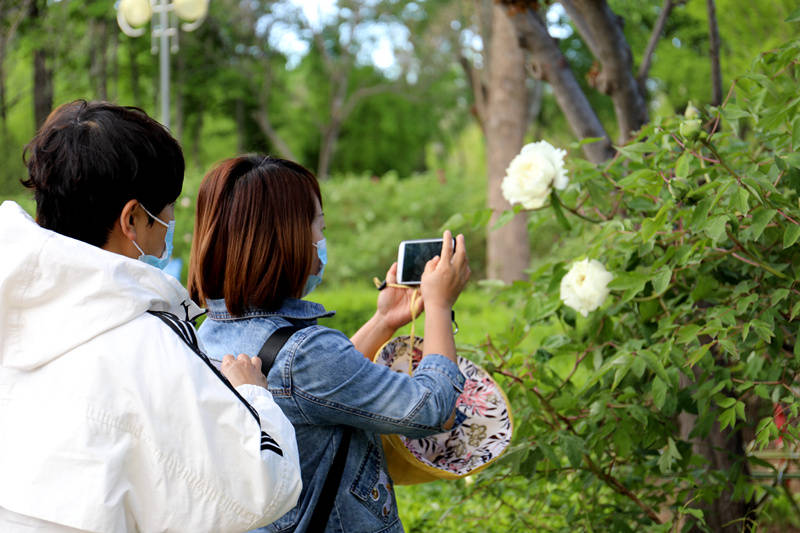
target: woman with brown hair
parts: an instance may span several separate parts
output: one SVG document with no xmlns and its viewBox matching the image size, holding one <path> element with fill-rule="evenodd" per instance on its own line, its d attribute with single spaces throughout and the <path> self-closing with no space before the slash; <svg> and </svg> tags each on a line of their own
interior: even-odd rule
<svg viewBox="0 0 800 533">
<path fill-rule="evenodd" d="M 350 339 L 338 331 L 315 324 L 318 319 L 332 315 L 320 305 L 302 299 L 321 279 L 327 258 L 321 195 L 316 178 L 302 166 L 282 159 L 260 156 L 243 156 L 224 161 L 207 173 L 200 187 L 188 286 L 193 297 L 208 307 L 209 315 L 198 331 L 211 358 L 220 358 L 227 353 L 263 354 L 262 348 L 274 347 L 274 360 L 268 370 L 268 389 L 295 427 L 301 463 L 303 489 L 297 507 L 268 527 L 268 531 L 333 531 L 386 532 L 403 530 L 398 517 L 394 493 L 379 435 L 396 433 L 419 438 L 452 428 L 456 402 L 465 381 L 458 368 L 451 324 L 451 308 L 470 276 L 463 235 L 458 236 L 454 252 L 450 233 L 445 231 L 441 255 L 427 263 L 420 289 L 426 312 L 424 356 L 413 377 L 396 373 L 367 359 L 411 319 L 409 291 L 389 287 L 379 293 L 376 314 Z M 387 272 L 388 283 L 396 282 L 396 263 Z"/>
</svg>

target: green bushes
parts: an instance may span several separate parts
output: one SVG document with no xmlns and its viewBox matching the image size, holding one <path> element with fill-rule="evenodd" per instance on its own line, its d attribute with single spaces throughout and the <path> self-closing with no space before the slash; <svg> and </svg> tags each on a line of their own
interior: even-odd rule
<svg viewBox="0 0 800 533">
<path fill-rule="evenodd" d="M 749 530 L 769 501 L 786 495 L 749 476 L 752 453 L 783 436 L 784 442 L 797 442 L 800 402 L 794 381 L 800 366 L 800 290 L 800 202 L 800 98 L 796 95 L 800 40 L 761 55 L 751 71 L 737 80 L 730 101 L 723 106 L 707 108 L 702 120 L 707 129 L 679 132 L 684 117 L 657 118 L 611 161 L 600 166 L 572 158 L 571 185 L 532 218 L 560 221 L 562 234 L 550 253 L 538 259 L 529 280 L 513 284 L 497 294 L 518 310 L 507 333 L 478 348 L 497 378 L 505 381 L 518 423 L 514 447 L 490 473 L 488 482 L 462 486 L 462 501 L 480 493 L 484 509 L 461 505 L 462 521 L 481 514 L 489 523 L 511 511 L 524 523 L 536 524 L 546 515 L 548 531 L 672 531 L 679 527 L 718 531 Z M 584 317 L 560 303 L 560 281 L 575 260 L 587 257 L 601 261 L 614 276 L 605 305 Z M 551 328 L 561 326 L 543 338 L 536 352 L 522 348 L 523 332 Z M 779 429 L 772 417 L 776 405 L 785 412 L 788 423 Z M 518 480 L 526 480 L 528 500 L 515 497 Z M 551 362 L 560 358 L 573 362 L 566 373 Z"/>
</svg>

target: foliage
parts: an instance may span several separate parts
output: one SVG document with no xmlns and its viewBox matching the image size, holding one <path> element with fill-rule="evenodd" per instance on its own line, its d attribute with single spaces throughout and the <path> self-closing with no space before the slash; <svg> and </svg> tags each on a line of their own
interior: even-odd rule
<svg viewBox="0 0 800 533">
<path fill-rule="evenodd" d="M 500 297 L 518 312 L 505 338 L 493 338 L 479 348 L 495 375 L 505 382 L 517 419 L 515 446 L 493 476 L 499 485 L 520 476 L 531 481 L 531 500 L 505 501 L 501 492 L 483 505 L 514 508 L 523 519 L 535 524 L 538 515 L 571 517 L 564 525 L 552 524 L 553 530 L 632 530 L 668 531 L 670 519 L 689 526 L 703 523 L 705 502 L 719 498 L 742 502 L 757 516 L 756 505 L 781 494 L 749 477 L 749 463 L 758 462 L 749 452 L 769 446 L 780 434 L 772 418 L 774 403 L 783 406 L 789 422 L 781 431 L 786 441 L 795 441 L 800 404 L 794 378 L 800 364 L 798 275 L 800 271 L 800 205 L 797 198 L 800 185 L 800 98 L 796 93 L 800 40 L 761 55 L 748 73 L 736 80 L 729 103 L 707 110 L 707 128 L 683 138 L 678 132 L 681 118 L 657 119 L 609 163 L 598 166 L 573 158 L 572 185 L 534 218 L 556 218 L 563 226 L 561 238 L 550 254 L 537 262 L 528 279 L 501 290 Z M 584 257 L 600 260 L 615 276 L 607 304 L 586 319 L 560 303 L 558 287 L 571 262 Z M 724 437 L 720 463 L 711 465 L 695 445 L 718 434 Z M 535 351 L 522 348 L 526 334 L 556 325 L 560 330 L 544 338 Z M 567 357 L 574 361 L 570 370 L 552 368 L 550 360 Z M 748 449 L 735 445 L 744 438 Z"/>
</svg>

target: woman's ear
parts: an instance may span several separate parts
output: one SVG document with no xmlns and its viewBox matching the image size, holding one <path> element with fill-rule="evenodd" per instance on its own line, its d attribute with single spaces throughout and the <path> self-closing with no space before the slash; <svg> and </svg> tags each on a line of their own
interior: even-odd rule
<svg viewBox="0 0 800 533">
<path fill-rule="evenodd" d="M 137 214 L 136 209 L 139 203 L 136 199 L 131 199 L 124 205 L 119 217 L 120 230 L 127 239 L 132 241 L 136 240 L 137 236 L 135 223 Z"/>
</svg>

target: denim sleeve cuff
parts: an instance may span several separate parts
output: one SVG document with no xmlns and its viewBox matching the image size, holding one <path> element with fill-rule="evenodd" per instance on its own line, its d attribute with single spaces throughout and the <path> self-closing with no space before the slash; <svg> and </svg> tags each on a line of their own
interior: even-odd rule
<svg viewBox="0 0 800 533">
<path fill-rule="evenodd" d="M 446 376 L 453 386 L 459 393 L 463 392 L 463 387 L 466 380 L 456 364 L 446 357 L 439 354 L 429 354 L 422 359 L 415 371 L 416 374 L 422 371 L 426 371 L 437 372 Z"/>
</svg>

